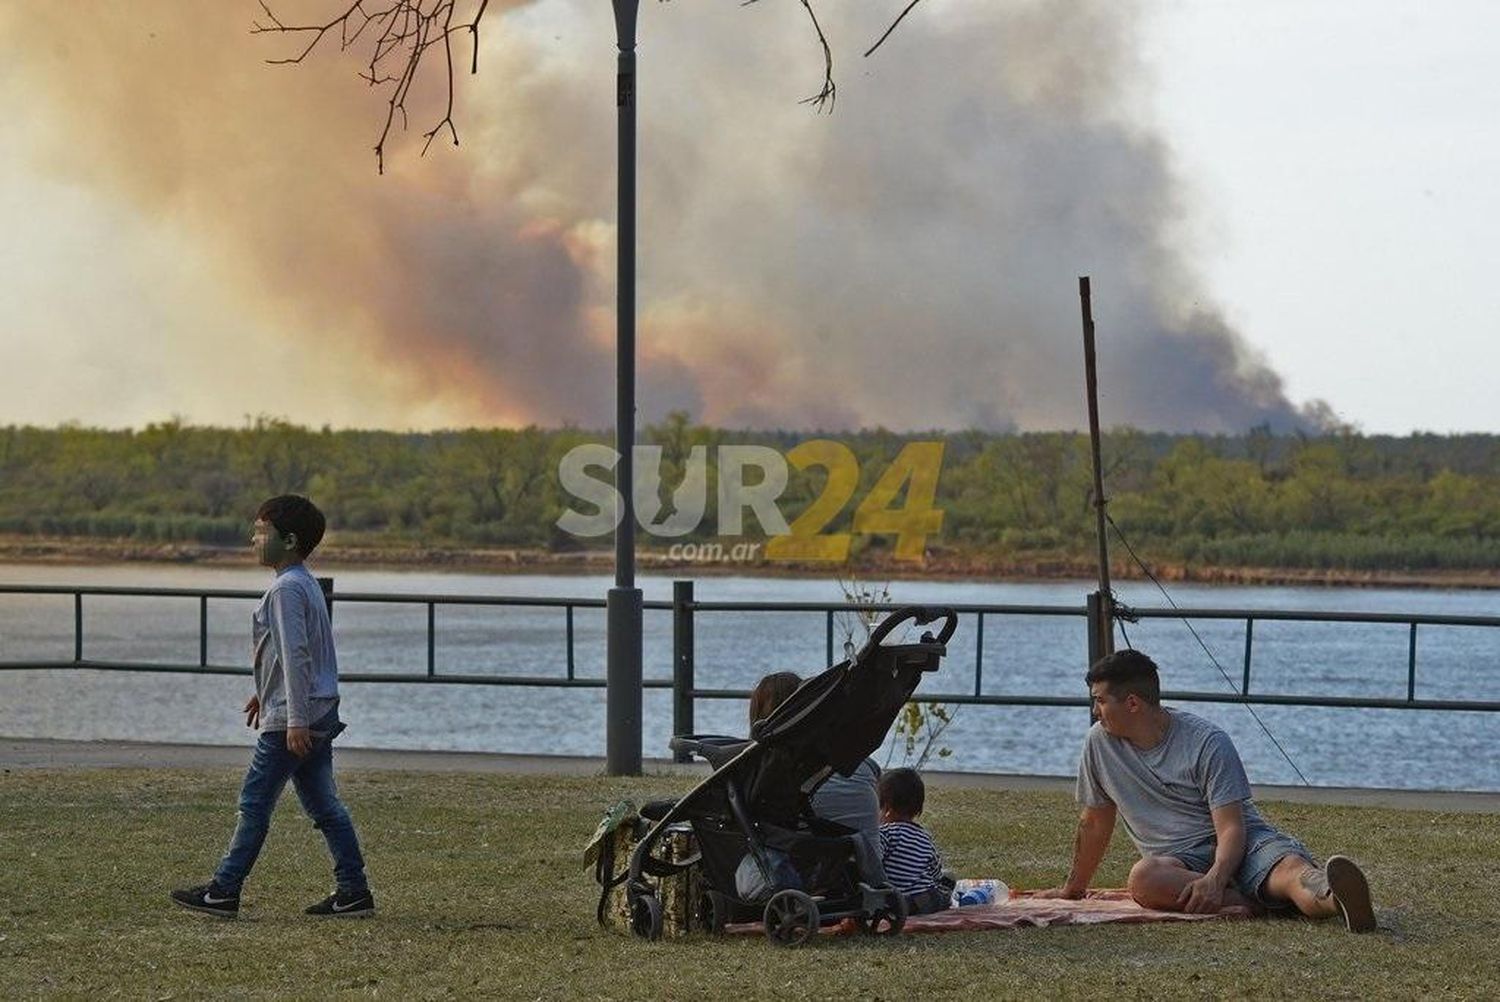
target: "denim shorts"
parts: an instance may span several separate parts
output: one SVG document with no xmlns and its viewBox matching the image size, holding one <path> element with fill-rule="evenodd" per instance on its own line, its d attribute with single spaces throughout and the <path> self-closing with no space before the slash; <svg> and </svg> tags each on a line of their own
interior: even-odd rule
<svg viewBox="0 0 1500 1002">
<path fill-rule="evenodd" d="M 1313 856 L 1303 843 L 1269 825 L 1262 824 L 1246 828 L 1246 849 L 1244 857 L 1233 877 L 1232 884 L 1241 893 L 1251 899 L 1270 906 L 1282 904 L 1280 900 L 1268 900 L 1260 893 L 1265 881 L 1280 860 L 1291 854 L 1314 864 Z M 1213 864 L 1217 842 L 1212 839 L 1186 850 L 1168 854 L 1196 872 L 1206 873 Z"/>
</svg>

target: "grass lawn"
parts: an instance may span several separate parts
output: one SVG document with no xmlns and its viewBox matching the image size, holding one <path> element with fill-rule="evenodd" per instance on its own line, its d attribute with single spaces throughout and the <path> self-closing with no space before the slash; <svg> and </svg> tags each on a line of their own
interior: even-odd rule
<svg viewBox="0 0 1500 1002">
<path fill-rule="evenodd" d="M 891 941 L 827 936 L 800 950 L 778 950 L 759 937 L 641 942 L 596 926 L 592 885 L 579 853 L 604 807 L 617 798 L 660 796 L 687 788 L 681 777 L 627 780 L 351 772 L 340 783 L 364 842 L 380 912 L 373 920 L 313 920 L 300 911 L 330 889 L 323 843 L 287 792 L 235 923 L 204 918 L 169 905 L 167 890 L 207 878 L 232 828 L 239 775 L 230 771 L 98 771 L 0 773 L 0 999 L 51 996 L 87 998 L 312 997 L 619 999 L 1025 997 L 1495 997 L 1500 991 L 1495 955 L 1500 927 L 1494 895 L 1500 817 L 1268 803 L 1264 812 L 1322 852 L 1345 851 L 1366 865 L 1385 932 L 1350 937 L 1337 922 L 1269 921 L 1068 928 L 903 936 Z M 935 788 L 929 795 L 928 823 L 959 875 L 1000 876 L 1016 888 L 1052 885 L 1063 877 L 1076 812 L 1065 796 Z M 1097 883 L 1120 885 L 1134 857 L 1119 831 Z"/>
</svg>

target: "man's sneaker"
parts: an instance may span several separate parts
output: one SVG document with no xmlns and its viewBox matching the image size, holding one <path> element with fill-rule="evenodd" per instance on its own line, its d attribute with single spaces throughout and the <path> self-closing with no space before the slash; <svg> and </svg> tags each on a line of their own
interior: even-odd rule
<svg viewBox="0 0 1500 1002">
<path fill-rule="evenodd" d="M 321 901 L 306 908 L 305 914 L 322 917 L 359 917 L 372 915 L 375 910 L 373 894 L 368 890 L 357 892 L 335 892 Z"/>
<path fill-rule="evenodd" d="M 1338 855 L 1329 858 L 1325 866 L 1325 872 L 1330 890 L 1349 931 L 1355 933 L 1368 933 L 1378 928 L 1367 880 L 1359 867 L 1349 858 Z"/>
<path fill-rule="evenodd" d="M 170 891 L 170 899 L 179 906 L 206 914 L 228 919 L 237 917 L 240 905 L 240 894 L 221 891 L 213 882 L 206 885 Z"/>
</svg>

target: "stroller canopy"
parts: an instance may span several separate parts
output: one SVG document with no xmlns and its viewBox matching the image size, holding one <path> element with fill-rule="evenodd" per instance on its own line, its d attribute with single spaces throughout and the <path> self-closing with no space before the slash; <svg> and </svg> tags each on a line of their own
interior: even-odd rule
<svg viewBox="0 0 1500 1002">
<path fill-rule="evenodd" d="M 804 683 L 766 718 L 754 724 L 751 736 L 764 754 L 747 757 L 741 777 L 752 813 L 789 820 L 796 817 L 806 799 L 834 770 L 847 776 L 880 747 L 888 731 L 925 672 L 937 670 L 958 620 L 953 611 L 910 607 L 891 614 L 876 629 L 869 641 L 855 657 L 832 667 Z M 898 626 L 912 620 L 921 625 L 940 618 L 946 621 L 937 637 L 925 632 L 919 642 L 888 645 L 882 643 Z"/>
</svg>

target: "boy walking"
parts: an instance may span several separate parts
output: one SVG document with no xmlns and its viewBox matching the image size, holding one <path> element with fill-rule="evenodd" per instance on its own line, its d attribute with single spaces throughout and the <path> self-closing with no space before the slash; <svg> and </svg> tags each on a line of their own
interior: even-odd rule
<svg viewBox="0 0 1500 1002">
<path fill-rule="evenodd" d="M 284 494 L 264 502 L 257 512 L 252 542 L 258 561 L 277 575 L 252 616 L 255 693 L 245 705 L 246 724 L 261 731 L 240 795 L 238 822 L 225 856 L 209 884 L 170 892 L 171 900 L 179 906 L 223 918 L 238 916 L 241 889 L 264 843 L 273 809 L 288 779 L 292 782 L 305 811 L 324 836 L 333 859 L 336 891 L 305 910 L 309 915 L 348 917 L 372 915 L 375 903 L 366 881 L 358 838 L 347 810 L 337 795 L 331 756 L 332 739 L 345 728 L 338 718 L 337 665 L 328 610 L 322 589 L 303 563 L 322 539 L 326 522 L 322 513 L 308 498 Z"/>
</svg>

